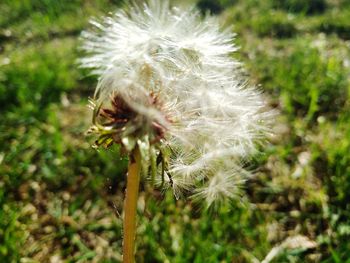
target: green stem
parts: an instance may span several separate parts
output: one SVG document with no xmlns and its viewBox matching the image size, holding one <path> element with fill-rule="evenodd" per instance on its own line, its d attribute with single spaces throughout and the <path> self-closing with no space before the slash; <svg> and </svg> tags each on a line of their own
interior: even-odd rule
<svg viewBox="0 0 350 263">
<path fill-rule="evenodd" d="M 124 219 L 123 226 L 124 230 L 123 249 L 123 263 L 135 263 L 134 252 L 135 247 L 136 225 L 136 216 L 137 204 L 139 188 L 140 178 L 141 158 L 139 148 L 138 150 L 137 146 L 130 156 L 128 170 L 127 181 L 126 194 L 124 204 Z"/>
</svg>

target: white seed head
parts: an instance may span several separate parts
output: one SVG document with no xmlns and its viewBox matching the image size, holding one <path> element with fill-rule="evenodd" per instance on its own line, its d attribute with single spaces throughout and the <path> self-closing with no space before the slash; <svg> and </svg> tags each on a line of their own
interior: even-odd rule
<svg viewBox="0 0 350 263">
<path fill-rule="evenodd" d="M 183 189 L 187 192 L 192 191 L 196 197 L 204 197 L 210 206 L 217 200 L 237 197 L 238 190 L 247 176 L 247 172 L 240 166 L 243 161 L 256 151 L 255 145 L 266 135 L 270 112 L 265 109 L 266 105 L 259 91 L 255 88 L 249 86 L 242 76 L 241 65 L 230 56 L 238 49 L 232 44 L 234 34 L 221 30 L 218 21 L 212 17 L 201 18 L 200 13 L 193 9 L 188 11 L 169 7 L 168 1 L 150 1 L 148 5 L 136 6 L 127 11 L 118 11 L 113 15 L 98 21 L 92 21 L 93 29 L 82 33 L 83 43 L 82 48 L 88 55 L 80 61 L 82 67 L 91 69 L 93 74 L 98 74 L 99 80 L 95 95 L 98 102 L 107 101 L 112 93 L 118 93 L 137 112 L 165 126 L 167 130 L 162 146 L 171 149 L 166 174 L 162 174 L 163 185 L 169 185 L 169 178 L 176 194 Z M 149 93 L 156 93 L 162 103 L 161 109 L 142 103 Z"/>
</svg>

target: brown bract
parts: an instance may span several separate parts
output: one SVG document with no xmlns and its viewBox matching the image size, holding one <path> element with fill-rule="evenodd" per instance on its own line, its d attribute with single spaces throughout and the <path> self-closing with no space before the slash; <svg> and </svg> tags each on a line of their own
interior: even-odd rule
<svg viewBox="0 0 350 263">
<path fill-rule="evenodd" d="M 138 111 L 129 104 L 126 101 L 123 96 L 114 93 L 111 97 L 110 107 L 100 108 L 94 113 L 100 126 L 105 128 L 107 132 L 103 132 L 103 128 L 97 129 L 97 133 L 100 135 L 94 144 L 98 146 L 102 145 L 109 148 L 113 143 L 122 144 L 122 139 L 126 137 L 136 139 L 141 138 L 146 135 L 149 139 L 150 144 L 155 144 L 165 137 L 166 127 L 155 119 L 150 119 L 150 117 L 145 115 Z M 162 110 L 162 105 L 157 94 L 151 92 L 146 99 L 146 106 L 154 108 L 158 110 Z"/>
</svg>

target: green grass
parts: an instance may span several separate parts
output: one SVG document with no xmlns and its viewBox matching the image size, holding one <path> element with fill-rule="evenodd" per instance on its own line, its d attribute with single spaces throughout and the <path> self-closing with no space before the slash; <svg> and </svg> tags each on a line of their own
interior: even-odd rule
<svg viewBox="0 0 350 263">
<path fill-rule="evenodd" d="M 249 164 L 256 174 L 246 185 L 246 195 L 240 203 L 227 204 L 216 211 L 205 211 L 189 201 L 174 199 L 170 191 L 164 195 L 142 189 L 139 205 L 139 222 L 137 242 L 137 262 L 257 262 L 263 260 L 272 248 L 297 235 L 305 237 L 317 247 L 306 249 L 285 248 L 272 262 L 350 262 L 350 207 L 349 203 L 350 183 L 350 79 L 349 22 L 350 6 L 347 1 L 255 0 L 222 0 L 212 7 L 204 1 L 197 5 L 205 11 L 215 7 L 225 25 L 238 33 L 236 41 L 242 47 L 235 56 L 244 62 L 252 84 L 260 84 L 271 104 L 279 113 L 275 120 L 274 135 L 267 146 Z M 76 60 L 80 55 L 77 49 L 79 32 L 88 26 L 88 18 L 112 11 L 120 5 L 120 1 L 105 0 L 93 1 L 59 1 L 45 0 L 27 1 L 5 0 L 0 3 L 0 256 L 0 262 L 48 262 L 58 260 L 65 262 L 121 262 L 122 226 L 120 215 L 123 202 L 123 191 L 127 160 L 120 158 L 116 147 L 105 151 L 95 151 L 90 146 L 90 139 L 83 135 L 90 123 L 90 112 L 86 106 L 88 97 L 92 96 L 96 80 L 77 68 Z"/>
</svg>

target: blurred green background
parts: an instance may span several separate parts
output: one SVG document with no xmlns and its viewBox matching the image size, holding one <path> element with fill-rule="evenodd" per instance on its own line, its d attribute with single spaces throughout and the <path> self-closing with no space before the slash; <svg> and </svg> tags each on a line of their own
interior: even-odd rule
<svg viewBox="0 0 350 263">
<path fill-rule="evenodd" d="M 204 13 L 209 12 L 219 16 L 223 25 L 237 33 L 236 43 L 242 48 L 234 56 L 243 61 L 252 83 L 261 85 L 273 108 L 277 108 L 280 113 L 275 122 L 274 135 L 267 146 L 261 147 L 263 152 L 251 159 L 250 166 L 255 175 L 246 185 L 246 194 L 239 203 L 230 203 L 213 212 L 203 211 L 187 200 L 175 200 L 170 192 L 164 195 L 155 191 L 149 199 L 142 189 L 139 204 L 139 222 L 137 242 L 137 262 L 350 262 L 350 0 L 202 0 L 195 3 Z M 97 80 L 78 68 L 76 59 L 83 55 L 78 51 L 80 31 L 88 27 L 88 18 L 105 14 L 123 6 L 119 0 L 1 0 L 0 6 L 0 262 L 121 262 L 121 216 L 124 182 L 127 160 L 119 157 L 117 148 L 101 151 L 93 150 L 84 134 L 90 123 L 90 112 L 86 106 L 88 97 L 92 95 Z"/>
</svg>

